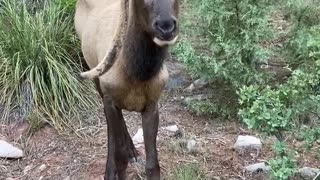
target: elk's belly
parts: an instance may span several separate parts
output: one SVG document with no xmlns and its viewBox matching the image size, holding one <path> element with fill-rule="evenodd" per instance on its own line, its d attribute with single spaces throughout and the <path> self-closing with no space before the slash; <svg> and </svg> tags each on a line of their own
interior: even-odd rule
<svg viewBox="0 0 320 180">
<path fill-rule="evenodd" d="M 169 77 L 168 72 L 165 65 L 160 72 L 155 77 L 148 81 L 140 82 L 130 82 L 123 71 L 117 71 L 118 68 L 112 68 L 106 73 L 100 77 L 100 84 L 102 88 L 103 93 L 107 93 L 108 95 L 112 96 L 114 103 L 120 108 L 125 109 L 129 111 L 133 111 L 140 112 L 144 110 L 145 106 L 149 103 L 158 101 L 160 96 Z"/>
</svg>

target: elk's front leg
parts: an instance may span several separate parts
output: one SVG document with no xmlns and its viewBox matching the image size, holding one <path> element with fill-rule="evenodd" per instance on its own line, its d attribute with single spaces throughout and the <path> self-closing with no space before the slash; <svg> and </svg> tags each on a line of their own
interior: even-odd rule
<svg viewBox="0 0 320 180">
<path fill-rule="evenodd" d="M 160 168 L 157 155 L 156 144 L 156 139 L 158 130 L 159 120 L 159 114 L 157 102 L 153 102 L 146 106 L 145 110 L 142 113 L 142 122 L 144 137 L 145 144 L 146 158 L 146 170 L 147 180 L 160 180 Z"/>
<path fill-rule="evenodd" d="M 125 180 L 125 172 L 128 165 L 128 154 L 126 131 L 127 131 L 124 121 L 121 110 L 114 105 L 111 98 L 104 96 L 103 98 L 104 106 L 104 110 L 107 121 L 108 135 L 108 156 L 105 174 L 104 180 L 116 180 L 116 177 L 118 177 L 118 180 Z"/>
</svg>

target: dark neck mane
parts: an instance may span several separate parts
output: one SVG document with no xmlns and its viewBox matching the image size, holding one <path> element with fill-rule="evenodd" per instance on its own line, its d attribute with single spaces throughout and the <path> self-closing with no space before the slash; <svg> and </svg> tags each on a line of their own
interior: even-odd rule
<svg viewBox="0 0 320 180">
<path fill-rule="evenodd" d="M 128 30 L 125 36 L 123 52 L 125 58 L 128 77 L 132 80 L 146 81 L 151 79 L 159 73 L 163 65 L 164 60 L 167 54 L 167 47 L 161 47 L 155 44 L 151 38 L 149 34 L 141 30 L 140 25 L 136 24 L 134 25 L 135 20 L 131 19 L 133 20 L 128 25 Z"/>
</svg>

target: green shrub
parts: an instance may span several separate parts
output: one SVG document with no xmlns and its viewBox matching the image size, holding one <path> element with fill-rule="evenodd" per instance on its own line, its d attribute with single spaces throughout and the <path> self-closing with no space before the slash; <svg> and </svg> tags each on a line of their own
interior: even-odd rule
<svg viewBox="0 0 320 180">
<path fill-rule="evenodd" d="M 182 29 L 188 29 L 188 32 L 182 31 L 183 36 L 175 47 L 174 52 L 178 59 L 186 64 L 187 70 L 195 77 L 199 77 L 210 80 L 223 81 L 224 88 L 231 92 L 229 97 L 236 98 L 236 90 L 244 84 L 266 84 L 269 80 L 267 74 L 258 72 L 256 68 L 260 63 L 265 62 L 269 55 L 269 51 L 261 46 L 261 42 L 271 37 L 272 34 L 267 22 L 267 11 L 270 9 L 269 4 L 262 0 L 258 1 L 248 0 L 243 1 L 221 0 L 201 0 L 197 1 L 189 1 L 185 8 L 192 8 L 187 13 L 183 14 L 184 17 L 182 25 Z M 206 103 L 200 102 L 201 106 L 197 103 L 191 106 L 196 111 L 203 111 L 200 113 L 227 113 L 226 116 L 233 116 L 237 110 L 237 105 L 229 106 L 221 100 L 217 100 L 210 103 Z M 237 102 L 235 99 L 230 102 Z M 190 20 L 185 20 L 187 16 Z"/>
<path fill-rule="evenodd" d="M 271 171 L 270 175 L 272 180 L 286 180 L 290 177 L 293 177 L 296 171 L 296 162 L 294 159 L 295 152 L 293 151 L 286 153 L 287 149 L 286 144 L 280 142 L 276 142 L 273 148 L 274 149 L 276 153 L 276 157 L 273 159 L 269 160 L 270 168 L 271 166 Z M 288 156 L 285 154 L 289 154 Z"/>
<path fill-rule="evenodd" d="M 312 113 L 319 114 L 320 105 L 319 104 L 320 97 L 316 90 L 316 89 L 320 82 L 320 39 L 320 35 L 311 33 L 314 32 L 318 32 L 319 28 L 309 30 L 303 32 L 308 38 L 302 41 L 296 40 L 300 42 L 299 46 L 303 47 L 303 54 L 300 58 L 305 58 L 304 63 L 300 65 L 297 69 L 293 71 L 292 75 L 287 82 L 272 88 L 268 86 L 265 87 L 251 86 L 241 88 L 239 94 L 242 107 L 239 112 L 240 117 L 248 124 L 250 128 L 257 129 L 275 135 L 281 131 L 285 130 L 287 131 L 299 128 L 294 126 L 297 122 L 297 116 L 300 114 Z"/>
<path fill-rule="evenodd" d="M 220 0 L 201 0 L 197 1 L 187 1 L 188 17 L 197 21 L 191 23 L 185 20 L 182 27 L 189 30 L 186 32 L 182 31 L 183 37 L 174 50 L 175 55 L 186 64 L 188 70 L 193 76 L 216 80 L 222 80 L 228 86 L 227 90 L 236 92 L 239 103 L 233 106 L 238 113 L 240 119 L 250 128 L 264 133 L 268 135 L 274 135 L 281 141 L 285 141 L 287 135 L 299 136 L 305 143 L 305 147 L 310 148 L 319 137 L 320 118 L 320 20 L 319 12 L 320 2 L 316 0 L 267 1 L 261 0 L 257 1 L 249 0 L 242 1 Z M 270 161 L 273 179 L 287 179 L 294 174 L 296 164 L 294 155 L 283 146 L 283 153 L 276 153 L 275 158 Z M 286 80 L 271 79 L 269 75 L 256 70 L 261 63 L 268 63 L 269 58 L 275 62 L 279 59 L 287 63 L 287 67 L 292 72 Z M 223 113 L 220 109 L 226 109 L 222 101 L 218 101 L 214 99 L 205 99 L 207 100 L 187 104 L 198 113 Z M 279 35 L 271 30 L 270 21 L 275 25 L 282 25 L 278 18 L 284 14 L 288 22 L 283 25 L 290 25 L 285 29 L 279 28 Z M 300 117 L 309 117 L 313 115 L 312 122 L 307 123 Z M 308 131 L 302 130 L 305 125 Z M 213 90 L 212 96 L 218 91 Z M 275 151 L 281 152 L 276 147 Z"/>
<path fill-rule="evenodd" d="M 246 86 L 240 88 L 239 97 L 239 101 L 241 105 L 239 112 L 239 116 L 250 128 L 264 132 L 270 135 L 276 135 L 280 141 L 285 141 L 284 133 L 293 134 L 293 137 L 300 137 L 300 140 L 304 141 L 304 146 L 307 150 L 311 148 L 313 144 L 319 137 L 319 132 L 320 122 L 319 118 L 320 110 L 320 96 L 319 92 L 320 76 L 320 28 L 319 24 L 315 24 L 305 23 L 306 18 L 301 14 L 295 16 L 294 26 L 283 49 L 284 53 L 288 59 L 289 67 L 291 64 L 294 68 L 290 78 L 284 84 L 278 84 L 271 88 L 270 86 Z M 275 151 L 277 152 L 275 158 L 270 161 L 272 171 L 271 174 L 272 179 L 276 179 L 285 180 L 294 175 L 296 166 L 295 157 L 293 152 L 285 152 L 286 146 L 276 146 Z M 300 120 L 300 116 L 309 116 L 311 115 L 316 116 L 310 124 L 305 124 L 304 120 Z M 297 12 L 296 6 L 292 11 Z M 305 5 L 299 8 L 306 8 Z M 306 126 L 306 128 L 299 128 L 302 127 Z"/>
<path fill-rule="evenodd" d="M 198 42 L 197 45 L 207 49 L 197 56 L 193 55 L 191 48 L 187 47 L 190 54 L 184 58 L 188 67 L 194 69 L 193 73 L 197 73 L 200 76 L 204 76 L 210 79 L 219 78 L 223 79 L 231 83 L 234 87 L 238 87 L 244 84 L 253 83 L 263 83 L 262 75 L 255 70 L 255 65 L 266 60 L 268 53 L 259 43 L 264 40 L 271 37 L 270 29 L 267 25 L 267 18 L 266 13 L 269 8 L 264 1 L 257 1 L 247 0 L 243 1 L 221 0 L 201 0 L 193 2 L 194 6 L 200 7 L 197 12 L 201 25 L 197 24 L 200 32 L 207 40 Z"/>
<path fill-rule="evenodd" d="M 302 26 L 312 26 L 320 24 L 320 10 L 319 1 L 317 0 L 290 0 L 284 2 L 285 7 L 284 9 L 285 17 L 290 20 L 294 22 L 296 25 L 298 29 Z"/>
<path fill-rule="evenodd" d="M 81 122 L 73 121 L 79 119 L 79 112 L 92 107 L 97 104 L 93 99 L 89 99 L 93 89 L 91 85 L 85 84 L 78 80 L 78 75 L 81 69 L 79 56 L 80 48 L 79 43 L 74 34 L 73 27 L 73 16 L 66 16 L 66 9 L 62 7 L 58 1 L 51 1 L 42 8 L 37 9 L 34 13 L 30 13 L 27 9 L 27 4 L 21 4 L 19 0 L 3 0 L 2 9 L 0 16 L 0 103 L 6 106 L 3 115 L 3 120 L 9 120 L 9 114 L 19 108 L 22 113 L 22 117 L 27 118 L 31 113 L 33 117 L 34 114 L 47 120 L 55 127 L 60 130 L 67 126 L 72 128 Z"/>
</svg>

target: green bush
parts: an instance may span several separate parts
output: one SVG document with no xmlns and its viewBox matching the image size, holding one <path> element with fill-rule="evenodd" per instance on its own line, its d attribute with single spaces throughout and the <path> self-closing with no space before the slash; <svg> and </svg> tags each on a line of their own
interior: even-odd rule
<svg viewBox="0 0 320 180">
<path fill-rule="evenodd" d="M 285 8 L 284 6 L 285 17 L 290 20 L 294 22 L 298 28 L 302 26 L 311 26 L 320 24 L 320 12 L 319 1 L 317 0 L 290 0 L 284 2 Z"/>
<path fill-rule="evenodd" d="M 271 168 L 271 179 L 274 180 L 287 180 L 288 178 L 293 177 L 296 171 L 296 162 L 294 159 L 295 152 L 293 151 L 292 151 L 288 153 L 286 152 L 287 148 L 285 143 L 281 142 L 276 142 L 273 147 L 274 150 L 276 154 L 276 157 L 270 160 L 269 159 L 269 163 Z M 289 154 L 287 157 L 286 154 Z"/>
<path fill-rule="evenodd" d="M 195 46 L 200 46 L 204 50 L 198 55 L 190 45 L 183 42 L 177 45 L 176 52 L 187 65 L 189 69 L 198 76 L 205 77 L 209 79 L 220 78 L 230 82 L 234 87 L 238 87 L 244 84 L 257 83 L 263 83 L 262 75 L 255 70 L 256 64 L 265 61 L 268 56 L 268 52 L 260 44 L 261 41 L 271 37 L 270 28 L 267 27 L 267 14 L 268 6 L 263 0 L 259 1 L 247 0 L 243 1 L 221 0 L 200 0 L 191 2 L 194 6 L 198 7 L 197 15 L 201 24 L 194 24 L 194 26 L 198 26 L 200 33 L 206 40 L 195 42 Z M 181 52 L 189 54 L 181 54 Z"/>
<path fill-rule="evenodd" d="M 28 3 L 21 4 L 19 0 L 3 0 L 2 9 L 0 16 L 0 101 L 5 107 L 3 117 L 4 120 L 9 120 L 10 113 L 19 109 L 23 117 L 33 117 L 36 115 L 46 120 L 61 131 L 65 126 L 74 127 L 80 123 L 74 119 L 78 121 L 80 112 L 97 104 L 93 99 L 89 99 L 93 89 L 91 85 L 85 84 L 78 80 L 78 75 L 81 69 L 79 56 L 80 48 L 79 43 L 74 34 L 72 14 L 67 16 L 67 10 L 57 1 L 51 1 L 46 4 L 32 13 L 28 9 Z"/>
<path fill-rule="evenodd" d="M 250 128 L 264 133 L 268 135 L 274 135 L 281 141 L 285 141 L 287 136 L 298 137 L 305 142 L 305 147 L 309 148 L 319 139 L 320 115 L 320 20 L 319 12 L 320 2 L 316 0 L 267 1 L 261 0 L 257 1 L 249 0 L 242 1 L 220 0 L 201 0 L 197 1 L 187 1 L 188 14 L 183 14 L 190 19 L 197 19 L 193 23 L 187 20 L 183 20 L 183 27 L 189 31 L 182 31 L 183 37 L 174 50 L 175 55 L 186 64 L 188 70 L 193 76 L 222 81 L 228 86 L 228 91 L 234 91 L 239 104 L 233 104 L 241 121 L 245 123 Z M 283 153 L 276 153 L 275 158 L 270 161 L 272 171 L 271 175 L 273 179 L 287 179 L 294 174 L 296 166 L 295 158 L 291 152 L 283 151 Z M 286 80 L 274 79 L 270 76 L 257 70 L 261 63 L 268 63 L 269 58 L 274 61 L 279 60 L 288 64 L 286 68 L 292 72 Z M 220 109 L 226 109 L 224 104 L 214 99 L 205 99 L 207 100 L 187 104 L 194 110 L 201 113 L 223 113 Z M 277 26 L 279 33 L 272 31 L 270 21 L 274 25 L 282 25 L 278 18 L 282 15 L 286 17 L 288 28 L 283 29 Z M 213 98 L 217 91 L 213 90 Z M 275 148 L 276 152 L 280 149 Z M 308 128 L 306 132 L 304 127 Z"/>
<path fill-rule="evenodd" d="M 236 92 L 238 88 L 245 84 L 266 84 L 269 80 L 268 75 L 257 71 L 256 68 L 260 63 L 265 62 L 269 55 L 269 51 L 261 45 L 261 42 L 273 36 L 267 22 L 267 13 L 270 8 L 269 4 L 262 0 L 257 1 L 249 0 L 242 1 L 222 0 L 200 0 L 198 1 L 187 1 L 186 8 L 192 9 L 183 15 L 183 29 L 188 29 L 188 31 L 182 31 L 183 36 L 175 47 L 173 52 L 179 60 L 185 63 L 188 71 L 195 77 L 200 77 L 206 79 L 223 82 L 221 87 L 228 90 L 229 99 L 237 97 Z M 223 100 L 212 100 L 214 103 L 194 102 L 188 105 L 197 112 L 213 114 L 211 113 L 216 113 L 231 117 L 236 115 L 238 105 L 234 104 L 230 105 L 229 102 L 236 103 L 237 101 L 232 99 L 226 101 L 224 97 Z"/>
<path fill-rule="evenodd" d="M 300 50 L 302 48 L 296 48 L 302 52 L 300 58 L 305 59 L 303 64 L 300 65 L 297 69 L 293 71 L 292 75 L 287 82 L 271 89 L 269 86 L 265 87 L 254 87 L 250 86 L 241 88 L 240 93 L 240 103 L 243 107 L 239 112 L 240 117 L 249 125 L 249 127 L 273 134 L 285 130 L 287 131 L 299 128 L 297 126 L 293 126 L 299 121 L 296 121 L 299 114 L 303 114 L 310 113 L 319 114 L 320 105 L 319 104 L 320 96 L 316 89 L 320 83 L 320 36 L 318 27 L 303 32 L 304 38 L 309 37 L 302 41 L 298 38 L 292 41 L 299 41 L 298 45 L 304 49 Z M 295 37 L 300 38 L 300 36 Z"/>
</svg>

